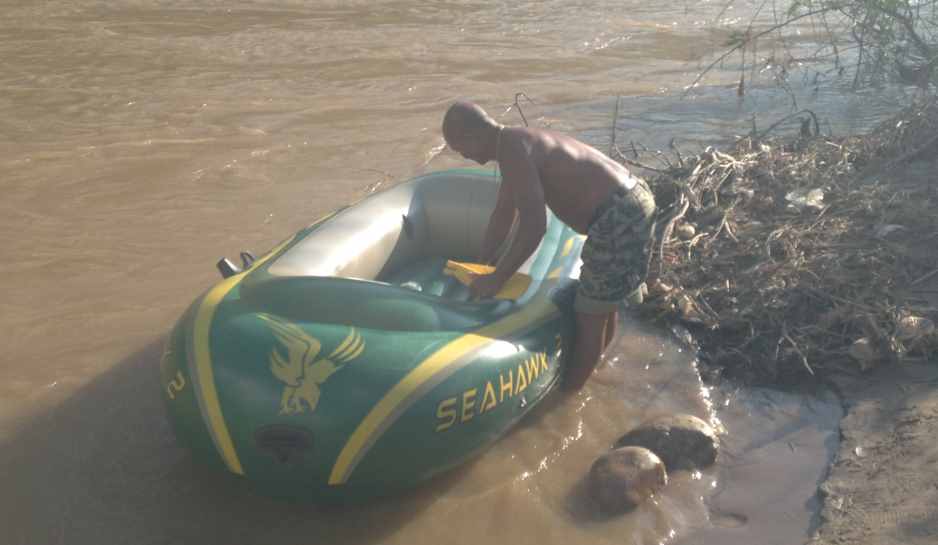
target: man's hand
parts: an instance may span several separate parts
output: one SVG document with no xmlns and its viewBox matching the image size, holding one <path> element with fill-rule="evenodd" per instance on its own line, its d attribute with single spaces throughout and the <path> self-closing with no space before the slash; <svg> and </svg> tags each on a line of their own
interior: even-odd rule
<svg viewBox="0 0 938 545">
<path fill-rule="evenodd" d="M 483 275 L 474 275 L 473 279 L 469 287 L 474 299 L 490 298 L 497 294 L 505 283 L 505 279 L 500 278 L 500 275 L 494 273 Z"/>
<path fill-rule="evenodd" d="M 477 259 L 477 263 L 488 265 L 493 265 L 497 262 L 496 256 L 494 250 L 487 251 L 483 250 L 479 255 Z"/>
</svg>

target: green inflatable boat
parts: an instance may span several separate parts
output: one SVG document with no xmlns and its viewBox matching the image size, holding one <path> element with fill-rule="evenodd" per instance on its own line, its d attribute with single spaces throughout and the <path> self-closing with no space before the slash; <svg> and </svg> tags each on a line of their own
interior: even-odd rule
<svg viewBox="0 0 938 545">
<path fill-rule="evenodd" d="M 497 298 L 471 301 L 463 272 L 472 266 L 450 260 L 472 260 L 479 252 L 485 228 L 496 201 L 499 180 L 494 174 L 475 170 L 450 170 L 419 177 L 367 198 L 314 223 L 215 285 L 192 304 L 173 328 L 161 361 L 162 394 L 178 440 L 190 448 L 196 459 L 245 477 L 264 493 L 278 497 L 321 502 L 346 502 L 395 493 L 468 460 L 501 436 L 560 382 L 561 353 L 573 334 L 573 317 L 568 305 L 579 269 L 583 238 L 548 212 L 547 233 L 537 250 Z"/>
</svg>

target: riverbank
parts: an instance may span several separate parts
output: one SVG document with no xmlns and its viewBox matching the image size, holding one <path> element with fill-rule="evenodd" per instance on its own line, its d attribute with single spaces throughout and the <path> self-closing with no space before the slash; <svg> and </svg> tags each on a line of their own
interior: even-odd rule
<svg viewBox="0 0 938 545">
<path fill-rule="evenodd" d="M 845 414 L 840 426 L 840 445 L 837 457 L 819 491 L 823 506 L 820 515 L 820 525 L 809 545 L 922 545 L 934 543 L 938 528 L 938 479 L 934 470 L 938 457 L 938 448 L 934 439 L 938 433 L 938 364 L 933 360 L 926 363 L 917 362 L 879 368 L 864 376 L 840 374 L 832 378 L 844 406 Z"/>
<path fill-rule="evenodd" d="M 931 469 L 938 460 L 938 336 L 933 325 L 938 319 L 938 225 L 938 104 L 932 100 L 918 104 L 862 136 L 836 139 L 820 135 L 810 112 L 794 118 L 797 137 L 768 138 L 777 127 L 754 131 L 726 152 L 710 149 L 696 157 L 673 156 L 670 166 L 651 176 L 663 212 L 651 268 L 649 299 L 642 312 L 652 321 L 687 327 L 699 344 L 703 374 L 712 379 L 723 376 L 740 382 L 800 390 L 826 386 L 839 394 L 844 410 L 837 456 L 818 492 L 823 505 L 811 545 L 847 544 L 927 543 L 938 533 L 938 478 Z M 626 161 L 638 166 L 640 158 L 624 155 Z"/>
</svg>

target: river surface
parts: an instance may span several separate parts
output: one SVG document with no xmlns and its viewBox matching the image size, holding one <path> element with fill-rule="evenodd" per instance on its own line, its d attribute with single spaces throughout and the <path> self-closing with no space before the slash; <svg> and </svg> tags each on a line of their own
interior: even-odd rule
<svg viewBox="0 0 938 545">
<path fill-rule="evenodd" d="M 738 98 L 739 55 L 717 66 L 686 99 L 679 96 L 722 47 L 732 30 L 744 30 L 755 13 L 763 25 L 784 9 L 763 2 L 513 1 L 199 1 L 85 0 L 30 2 L 0 0 L 0 426 L 0 543 L 401 543 L 705 543 L 794 543 L 810 532 L 813 493 L 836 435 L 837 407 L 824 400 L 790 399 L 763 392 L 715 393 L 701 384 L 689 354 L 660 334 L 625 324 L 596 379 L 576 398 L 550 402 L 479 459 L 399 500 L 342 511 L 287 505 L 253 495 L 227 476 L 203 472 L 175 442 L 161 410 L 155 368 L 165 333 L 191 300 L 218 279 L 213 262 L 246 248 L 259 252 L 336 207 L 418 173 L 463 164 L 441 148 L 440 119 L 451 100 L 471 97 L 509 125 L 522 123 L 518 110 L 508 109 L 519 91 L 535 101 L 520 101 L 530 124 L 564 130 L 608 152 L 611 140 L 659 149 L 673 141 L 690 151 L 749 131 L 756 111 L 761 128 L 801 106 L 820 113 L 826 131 L 845 133 L 871 124 L 896 102 L 881 92 L 851 93 L 806 85 L 809 75 L 792 76 L 792 93 L 757 85 Z M 585 506 L 578 485 L 593 459 L 621 434 L 651 415 L 677 412 L 693 413 L 726 427 L 727 454 L 717 468 L 698 474 L 676 474 L 660 497 L 628 516 L 598 521 Z M 788 51 L 811 49 L 817 33 L 806 23 Z M 757 83 L 771 80 L 772 69 L 751 69 Z M 786 487 L 767 486 L 769 474 L 782 475 Z M 784 51 L 766 39 L 760 56 Z"/>
</svg>

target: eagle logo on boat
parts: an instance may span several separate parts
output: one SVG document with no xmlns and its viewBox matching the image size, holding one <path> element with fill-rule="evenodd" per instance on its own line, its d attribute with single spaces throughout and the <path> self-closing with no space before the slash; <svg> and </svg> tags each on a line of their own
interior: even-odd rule
<svg viewBox="0 0 938 545">
<path fill-rule="evenodd" d="M 332 353 L 325 357 L 320 357 L 321 343 L 298 326 L 266 314 L 260 314 L 259 317 L 268 324 L 274 336 L 283 346 L 272 348 L 269 358 L 270 370 L 274 376 L 285 384 L 280 403 L 280 414 L 292 415 L 315 410 L 320 396 L 320 387 L 337 371 L 346 364 L 360 356 L 364 350 L 365 344 L 358 330 L 352 327 L 345 338 Z"/>
</svg>

